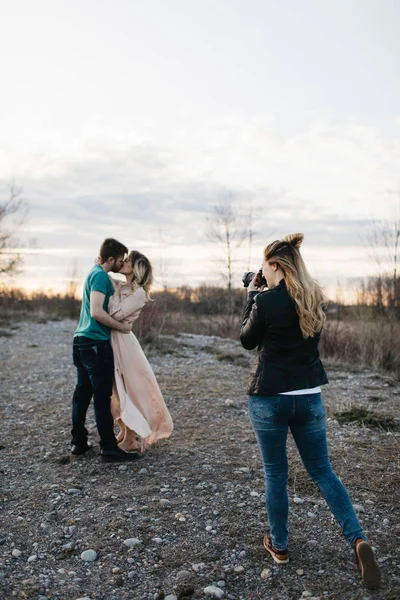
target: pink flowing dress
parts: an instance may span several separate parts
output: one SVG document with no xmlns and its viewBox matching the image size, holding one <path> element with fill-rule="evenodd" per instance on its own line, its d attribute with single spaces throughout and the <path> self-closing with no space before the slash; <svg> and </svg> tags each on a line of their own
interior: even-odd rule
<svg viewBox="0 0 400 600">
<path fill-rule="evenodd" d="M 124 334 L 112 329 L 111 334 L 111 344 L 113 349 L 115 366 L 115 376 L 111 407 L 114 419 L 121 419 L 127 427 L 136 432 L 142 439 L 142 448 L 162 438 L 167 438 L 171 435 L 173 428 L 173 423 L 152 369 L 134 333 Z M 146 301 L 145 291 L 140 287 L 133 292 L 130 285 L 110 278 L 114 286 L 115 292 L 110 298 L 108 308 L 109 314 L 118 321 L 133 323 L 138 317 Z"/>
</svg>

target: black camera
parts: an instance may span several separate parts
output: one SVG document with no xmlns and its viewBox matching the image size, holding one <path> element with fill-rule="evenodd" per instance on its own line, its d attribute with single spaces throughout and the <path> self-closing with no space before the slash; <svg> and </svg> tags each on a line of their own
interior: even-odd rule
<svg viewBox="0 0 400 600">
<path fill-rule="evenodd" d="M 242 278 L 243 285 L 246 289 L 247 288 L 255 276 L 256 274 L 255 272 L 245 272 Z M 267 282 L 263 274 L 262 268 L 257 272 L 257 277 L 256 282 L 257 287 L 260 287 L 264 285 L 267 286 Z"/>
</svg>

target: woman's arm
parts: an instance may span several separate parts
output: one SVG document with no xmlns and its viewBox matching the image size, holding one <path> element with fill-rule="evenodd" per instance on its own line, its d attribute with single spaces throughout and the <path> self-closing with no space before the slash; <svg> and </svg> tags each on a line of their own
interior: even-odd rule
<svg viewBox="0 0 400 600">
<path fill-rule="evenodd" d="M 244 313 L 240 336 L 240 340 L 244 348 L 250 350 L 256 348 L 261 342 L 263 338 L 265 325 L 263 318 L 262 320 L 261 310 L 256 299 L 259 294 L 257 291 L 250 291 L 248 295 L 248 301 Z"/>
<path fill-rule="evenodd" d="M 116 319 L 112 318 L 103 308 L 105 296 L 102 292 L 96 291 L 91 291 L 90 296 L 90 311 L 91 317 L 107 327 L 118 330 L 122 333 L 129 333 L 131 329 L 130 325 L 121 323 Z"/>
<path fill-rule="evenodd" d="M 118 321 L 122 321 L 143 308 L 146 301 L 146 296 L 143 288 L 139 288 L 132 293 L 122 298 L 115 294 L 110 298 L 109 305 L 109 315 Z"/>
</svg>

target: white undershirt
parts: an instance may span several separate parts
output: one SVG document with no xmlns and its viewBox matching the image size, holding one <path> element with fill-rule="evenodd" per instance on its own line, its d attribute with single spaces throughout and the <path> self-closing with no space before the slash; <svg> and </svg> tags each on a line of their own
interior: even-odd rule
<svg viewBox="0 0 400 600">
<path fill-rule="evenodd" d="M 322 388 L 318 387 L 314 387 L 314 388 L 307 389 L 297 390 L 281 393 L 280 395 L 296 395 L 313 394 L 320 393 Z"/>
</svg>

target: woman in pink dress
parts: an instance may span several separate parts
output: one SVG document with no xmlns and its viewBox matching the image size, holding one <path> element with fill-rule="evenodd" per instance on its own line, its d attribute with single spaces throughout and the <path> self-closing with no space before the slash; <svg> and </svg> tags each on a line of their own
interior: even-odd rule
<svg viewBox="0 0 400 600">
<path fill-rule="evenodd" d="M 140 450 L 162 438 L 169 438 L 173 429 L 173 423 L 152 369 L 134 333 L 122 335 L 116 330 L 111 330 L 111 344 L 113 349 L 115 366 L 115 376 L 111 407 L 113 416 L 120 429 L 117 439 L 119 447 L 126 451 L 138 450 L 138 437 L 140 441 Z M 149 293 L 153 281 L 152 268 L 148 259 L 143 254 L 132 250 L 119 273 L 126 276 L 126 283 L 112 279 L 115 291 L 109 301 L 108 312 L 116 320 L 134 324 L 146 302 L 150 300 Z"/>
</svg>

